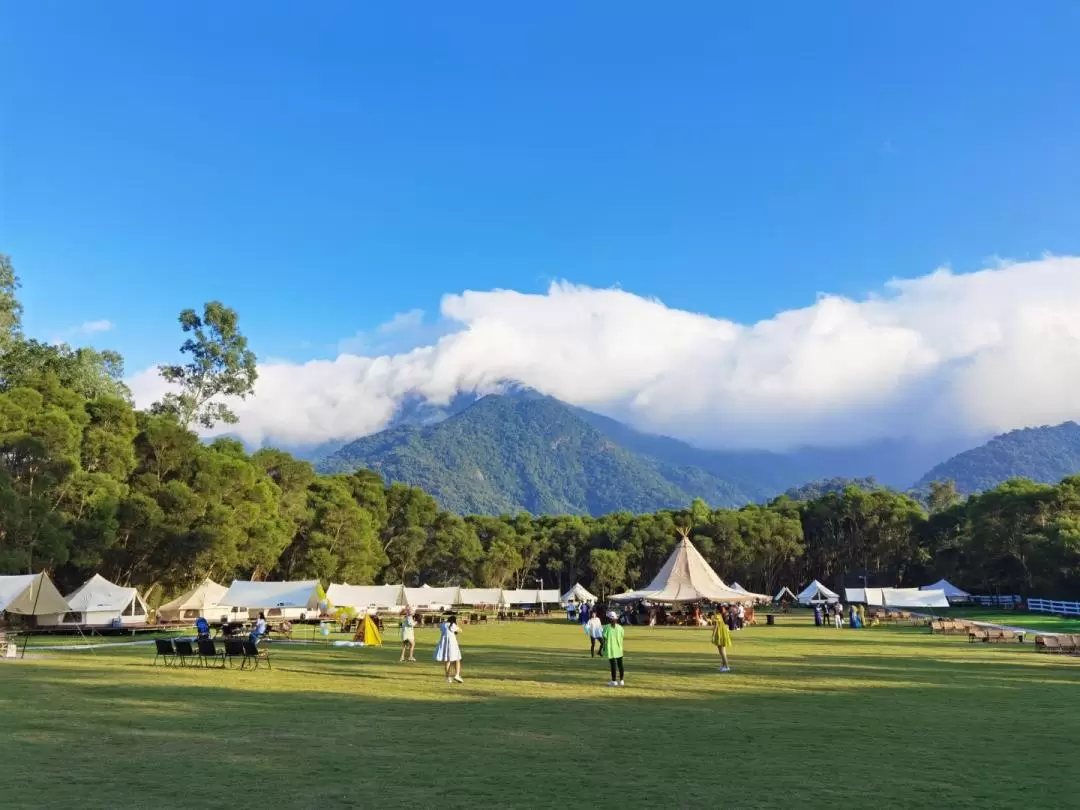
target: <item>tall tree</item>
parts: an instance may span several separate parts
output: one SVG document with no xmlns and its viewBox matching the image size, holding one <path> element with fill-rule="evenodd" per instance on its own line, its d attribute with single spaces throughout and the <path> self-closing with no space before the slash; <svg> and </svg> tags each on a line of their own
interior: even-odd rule
<svg viewBox="0 0 1080 810">
<path fill-rule="evenodd" d="M 17 291 L 21 285 L 9 256 L 0 253 L 0 352 L 4 352 L 21 337 L 21 322 L 23 307 L 17 296 Z"/>
<path fill-rule="evenodd" d="M 190 356 L 189 363 L 159 367 L 159 372 L 165 380 L 179 387 L 179 392 L 169 392 L 155 407 L 155 411 L 174 414 L 184 427 L 196 425 L 209 429 L 219 422 L 234 424 L 239 418 L 220 397 L 237 397 L 242 400 L 252 393 L 257 377 L 256 356 L 247 346 L 247 340 L 239 330 L 237 312 L 214 300 L 206 304 L 201 318 L 192 308 L 180 312 L 179 321 L 184 332 L 192 335 L 181 345 L 181 353 Z"/>
</svg>

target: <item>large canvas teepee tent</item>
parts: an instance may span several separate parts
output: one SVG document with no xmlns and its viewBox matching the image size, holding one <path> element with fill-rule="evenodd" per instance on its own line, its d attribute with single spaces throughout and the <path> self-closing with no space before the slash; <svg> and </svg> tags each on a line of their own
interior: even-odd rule
<svg viewBox="0 0 1080 810">
<path fill-rule="evenodd" d="M 640 600 L 663 603 L 697 602 L 703 600 L 726 603 L 749 603 L 758 599 L 758 595 L 737 591 L 726 585 L 711 567 L 689 539 L 688 530 L 679 530 L 683 538 L 653 580 L 643 589 L 624 593 L 611 597 L 615 601 L 625 602 Z"/>
</svg>

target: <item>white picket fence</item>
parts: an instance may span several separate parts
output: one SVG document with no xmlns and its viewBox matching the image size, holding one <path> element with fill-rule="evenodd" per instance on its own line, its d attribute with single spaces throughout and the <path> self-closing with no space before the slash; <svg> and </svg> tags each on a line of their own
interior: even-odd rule
<svg viewBox="0 0 1080 810">
<path fill-rule="evenodd" d="M 1080 602 L 1073 602 L 1039 599 L 1028 599 L 1027 606 L 1030 611 L 1037 612 L 1049 613 L 1057 615 L 1074 616 L 1080 617 Z"/>
</svg>

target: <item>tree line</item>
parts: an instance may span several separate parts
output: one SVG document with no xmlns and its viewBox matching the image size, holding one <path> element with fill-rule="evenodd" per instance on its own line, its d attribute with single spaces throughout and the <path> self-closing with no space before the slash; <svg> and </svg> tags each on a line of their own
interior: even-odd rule
<svg viewBox="0 0 1080 810">
<path fill-rule="evenodd" d="M 73 588 L 93 573 L 146 590 L 152 603 L 201 579 L 317 579 L 336 582 L 567 588 L 577 580 L 605 596 L 626 588 L 645 586 L 673 549 L 683 525 L 700 551 L 726 580 L 766 594 L 818 578 L 834 586 L 923 584 L 943 576 L 972 591 L 1067 597 L 1080 593 L 1080 476 L 1052 486 L 1017 480 L 963 500 L 949 482 L 933 484 L 925 501 L 864 482 L 798 499 L 786 496 L 740 509 L 713 509 L 699 499 L 682 509 L 643 514 L 461 516 L 445 511 L 422 489 L 385 481 L 369 470 L 318 476 L 309 463 L 272 448 L 250 453 L 234 439 L 203 442 L 193 428 L 236 421 L 227 398 L 250 396 L 257 377 L 256 359 L 240 330 L 236 312 L 216 301 L 180 314 L 182 362 L 159 369 L 174 391 L 146 411 L 136 410 L 123 380 L 123 360 L 117 353 L 41 343 L 22 334 L 18 279 L 8 258 L 0 256 L 0 573 L 49 571 L 63 591 Z"/>
</svg>

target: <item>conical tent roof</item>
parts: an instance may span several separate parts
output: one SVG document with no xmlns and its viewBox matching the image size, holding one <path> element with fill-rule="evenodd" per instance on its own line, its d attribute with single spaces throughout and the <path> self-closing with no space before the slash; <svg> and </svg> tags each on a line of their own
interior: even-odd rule
<svg viewBox="0 0 1080 810">
<path fill-rule="evenodd" d="M 0 613 L 6 612 L 14 614 L 35 616 L 67 613 L 71 610 L 68 602 L 64 599 L 46 574 L 34 574 L 7 576 L 0 576 Z"/>
<path fill-rule="evenodd" d="M 936 590 L 942 590 L 947 598 L 954 599 L 965 599 L 970 598 L 970 594 L 955 586 L 946 580 L 942 579 L 932 585 L 921 586 L 921 590 L 927 591 Z"/>
<path fill-rule="evenodd" d="M 597 597 L 590 592 L 579 583 L 576 582 L 574 586 L 561 596 L 560 601 L 564 603 L 569 602 L 582 602 L 593 603 L 597 601 Z"/>
<path fill-rule="evenodd" d="M 94 576 L 65 598 L 70 605 L 70 611 L 83 613 L 123 611 L 136 600 L 141 606 L 144 614 L 146 609 L 145 603 L 136 589 L 115 584 L 96 573 Z"/>
<path fill-rule="evenodd" d="M 819 603 L 824 602 L 834 602 L 839 600 L 839 595 L 826 587 L 816 579 L 802 591 L 798 595 L 798 601 L 803 604 Z"/>
<path fill-rule="evenodd" d="M 787 586 L 783 586 L 773 598 L 773 601 L 779 602 L 784 599 L 787 598 L 793 601 L 797 600 L 795 593 L 790 590 Z"/>
<path fill-rule="evenodd" d="M 228 589 L 210 579 L 206 578 L 196 586 L 179 597 L 159 607 L 157 612 L 158 616 L 164 618 L 172 615 L 181 616 L 183 611 L 192 610 L 202 611 L 223 607 L 222 601 Z"/>
<path fill-rule="evenodd" d="M 649 585 L 638 591 L 629 592 L 612 597 L 616 601 L 644 600 L 671 603 L 700 601 L 705 600 L 717 602 L 749 602 L 755 599 L 755 595 L 737 591 L 727 586 L 685 535 L 664 565 Z"/>
</svg>

